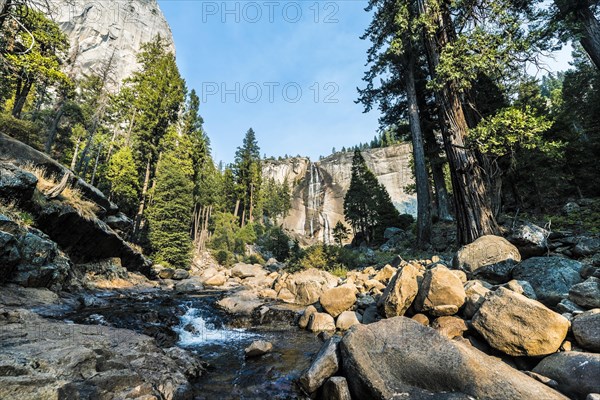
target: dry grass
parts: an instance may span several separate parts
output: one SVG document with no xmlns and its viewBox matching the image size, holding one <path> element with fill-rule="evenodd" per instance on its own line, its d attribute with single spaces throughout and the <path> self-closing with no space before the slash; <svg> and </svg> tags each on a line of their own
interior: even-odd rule
<svg viewBox="0 0 600 400">
<path fill-rule="evenodd" d="M 22 227 L 27 227 L 32 225 L 34 221 L 30 214 L 24 211 L 17 206 L 15 202 L 5 203 L 0 202 L 0 214 L 4 215 L 17 224 Z"/>
<path fill-rule="evenodd" d="M 63 201 L 73 207 L 82 218 L 89 220 L 97 218 L 96 214 L 99 210 L 99 207 L 94 203 L 85 199 L 79 190 L 67 186 L 57 199 Z M 36 176 L 38 180 L 37 189 L 44 195 L 59 183 L 59 179 L 54 175 L 49 175 L 44 168 L 30 164 L 21 167 Z"/>
</svg>

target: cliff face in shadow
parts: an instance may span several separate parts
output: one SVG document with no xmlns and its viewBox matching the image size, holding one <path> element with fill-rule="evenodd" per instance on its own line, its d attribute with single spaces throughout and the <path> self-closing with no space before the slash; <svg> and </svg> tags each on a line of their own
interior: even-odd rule
<svg viewBox="0 0 600 400">
<path fill-rule="evenodd" d="M 333 241 L 331 231 L 338 221 L 344 221 L 343 208 L 344 197 L 350 185 L 353 152 L 338 152 L 314 163 L 308 158 L 295 157 L 279 161 L 273 160 L 266 160 L 263 165 L 263 175 L 265 179 L 273 179 L 281 184 L 287 179 L 292 191 L 292 207 L 288 216 L 282 222 L 284 228 L 306 239 L 313 239 L 328 243 Z M 411 147 L 408 143 L 388 147 L 366 150 L 361 152 L 369 168 L 376 176 L 379 182 L 384 185 L 399 212 L 416 215 L 416 195 L 405 193 L 404 188 L 414 182 L 410 168 Z"/>
</svg>

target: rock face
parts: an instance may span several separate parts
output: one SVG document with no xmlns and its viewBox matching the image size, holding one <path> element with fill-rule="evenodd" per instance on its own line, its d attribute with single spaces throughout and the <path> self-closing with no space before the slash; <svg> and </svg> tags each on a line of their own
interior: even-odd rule
<svg viewBox="0 0 600 400">
<path fill-rule="evenodd" d="M 405 317 L 396 317 L 373 324 L 355 327 L 343 339 L 340 345 L 343 369 L 349 385 L 352 396 L 357 399 L 388 399 L 395 398 L 428 399 L 434 398 L 447 399 L 467 399 L 468 397 L 482 399 L 566 399 L 564 396 L 498 360 L 488 356 L 473 347 L 445 338 L 433 330 Z"/>
<path fill-rule="evenodd" d="M 535 291 L 538 300 L 547 305 L 553 306 L 559 303 L 561 299 L 568 297 L 569 291 L 572 286 L 581 282 L 580 272 L 582 267 L 581 263 L 577 261 L 556 257 L 533 257 L 522 262 L 514 268 L 513 273 L 515 279 L 528 281 L 532 286 Z"/>
<path fill-rule="evenodd" d="M 524 296 L 504 288 L 500 288 L 489 294 L 473 318 L 472 325 L 486 340 L 491 346 L 507 354 L 514 356 L 538 356 L 551 354 L 557 351 L 565 338 L 569 327 L 569 321 L 562 316 L 552 311 L 536 301 L 529 299 Z"/>
<path fill-rule="evenodd" d="M 488 235 L 479 238 L 472 243 L 461 247 L 457 253 L 453 261 L 454 268 L 465 270 L 471 277 L 478 277 L 496 283 L 503 283 L 508 281 L 515 262 L 520 262 L 521 257 L 518 249 L 504 238 L 498 236 Z"/>
<path fill-rule="evenodd" d="M 455 314 L 465 301 L 466 295 L 463 285 L 459 278 L 447 268 L 441 265 L 426 271 L 417 296 L 415 300 L 415 307 L 418 312 L 429 312 L 433 315 L 438 316 L 450 315 Z"/>
<path fill-rule="evenodd" d="M 90 2 L 83 0 L 76 0 L 67 2 L 56 0 L 49 0 L 53 18 L 70 39 L 71 49 L 71 55 L 74 60 L 73 73 L 77 76 L 83 76 L 92 73 L 100 74 L 104 65 L 112 58 L 113 66 L 113 71 L 110 77 L 109 86 L 110 90 L 116 90 L 123 79 L 129 76 L 138 66 L 136 56 L 140 49 L 142 44 L 151 41 L 158 34 L 164 39 L 168 49 L 175 52 L 171 30 L 156 1 L 152 0 L 120 0 L 108 2 Z"/>
<path fill-rule="evenodd" d="M 2 164 L 0 167 L 0 198 L 3 198 L 6 203 L 10 202 L 21 203 L 23 199 L 31 199 L 37 184 L 37 178 L 32 174 L 24 171 L 11 164 Z"/>
<path fill-rule="evenodd" d="M 588 394 L 593 393 L 600 393 L 600 354 L 577 352 L 561 352 L 544 358 L 534 369 L 534 372 L 555 380 L 558 384 L 558 389 L 562 392 L 577 399 L 585 399 Z"/>
<path fill-rule="evenodd" d="M 349 187 L 353 152 L 339 152 L 314 163 L 305 158 L 291 158 L 280 161 L 268 160 L 263 163 L 262 171 L 265 179 L 273 179 L 280 183 L 287 181 L 292 191 L 292 208 L 288 216 L 282 221 L 283 227 L 307 239 L 313 238 L 326 243 L 333 243 L 332 230 L 338 221 L 344 222 L 343 207 L 343 199 Z M 411 156 L 411 145 L 401 144 L 383 148 L 366 150 L 362 152 L 367 165 L 377 178 L 385 187 L 397 209 L 402 213 L 416 215 L 416 196 L 405 193 L 402 189 L 413 182 L 409 161 Z"/>
</svg>

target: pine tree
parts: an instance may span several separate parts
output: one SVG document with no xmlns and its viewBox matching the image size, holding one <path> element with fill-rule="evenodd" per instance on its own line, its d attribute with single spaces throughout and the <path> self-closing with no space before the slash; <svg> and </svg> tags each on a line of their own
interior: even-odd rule
<svg viewBox="0 0 600 400">
<path fill-rule="evenodd" d="M 350 231 L 349 230 L 341 221 L 338 221 L 334 227 L 332 233 L 336 243 L 339 245 L 337 246 L 342 246 L 344 240 L 346 240 L 349 236 Z"/>
<path fill-rule="evenodd" d="M 191 248 L 192 244 L 189 232 L 193 201 L 193 166 L 189 138 L 178 134 L 175 128 L 171 127 L 162 142 L 163 153 L 159 162 L 156 177 L 156 185 L 154 191 L 153 201 L 148 210 L 148 236 L 152 252 L 156 261 L 174 267 L 188 269 L 191 256 Z"/>
<path fill-rule="evenodd" d="M 115 153 L 111 158 L 108 164 L 107 174 L 106 178 L 110 184 L 110 198 L 117 203 L 123 212 L 129 215 L 134 211 L 135 203 L 137 201 L 139 192 L 139 182 L 131 148 L 124 146 Z"/>
<path fill-rule="evenodd" d="M 260 148 L 257 141 L 255 133 L 251 127 L 244 137 L 242 146 L 237 148 L 233 170 L 236 182 L 240 191 L 238 199 L 241 203 L 237 213 L 243 226 L 247 221 L 252 222 L 255 214 L 255 209 L 259 199 L 262 177 L 262 172 L 260 160 Z"/>
</svg>

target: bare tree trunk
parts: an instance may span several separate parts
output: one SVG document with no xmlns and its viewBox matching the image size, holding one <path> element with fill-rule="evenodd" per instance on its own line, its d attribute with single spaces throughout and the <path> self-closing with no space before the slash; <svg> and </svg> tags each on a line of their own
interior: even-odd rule
<svg viewBox="0 0 600 400">
<path fill-rule="evenodd" d="M 74 170 L 76 163 L 80 146 L 81 140 L 80 136 L 77 140 L 74 152 L 70 166 L 70 170 Z"/>
<path fill-rule="evenodd" d="M 240 204 L 240 199 L 237 199 L 234 211 L 234 216 L 237 218 L 239 210 Z"/>
<path fill-rule="evenodd" d="M 45 152 L 49 155 L 55 140 L 58 127 L 61 119 L 64 114 L 65 97 L 62 94 L 55 111 L 55 116 L 52 121 L 51 127 L 50 128 L 45 146 Z"/>
<path fill-rule="evenodd" d="M 413 154 L 415 170 L 415 176 L 417 192 L 417 207 L 418 211 L 417 222 L 417 247 L 421 249 L 426 247 L 429 243 L 431 238 L 431 209 L 430 211 L 429 180 L 425 160 L 424 145 L 418 106 L 414 72 L 415 64 L 415 55 L 410 49 L 404 73 L 405 81 L 405 85 L 407 90 L 408 112 L 413 148 Z"/>
<path fill-rule="evenodd" d="M 12 111 L 12 116 L 16 118 L 20 118 L 24 106 L 33 84 L 33 82 L 28 80 L 25 81 L 19 80 L 20 83 L 18 84 L 16 93 L 15 94 L 15 100 Z"/>
<path fill-rule="evenodd" d="M 136 215 L 133 233 L 132 235 L 135 241 L 137 238 L 141 225 L 145 207 L 146 196 L 148 191 L 148 187 L 150 178 L 151 162 L 151 156 L 148 157 L 142 192 L 137 214 Z"/>
<path fill-rule="evenodd" d="M 493 214 L 488 189 L 485 184 L 484 170 L 480 165 L 475 154 L 466 147 L 465 139 L 468 132 L 468 126 L 458 91 L 454 82 L 450 81 L 444 83 L 441 89 L 436 94 L 436 99 L 443 113 L 446 129 L 442 130 L 444 137 L 444 143 L 451 173 L 458 232 L 458 239 L 461 244 L 467 244 L 484 235 L 498 233 L 498 226 Z M 432 35 L 425 31 L 425 41 L 433 77 L 439 64 L 440 54 L 444 47 L 451 43 L 453 35 L 452 22 L 445 4 L 442 4 L 436 19 L 438 31 Z M 434 12 L 426 9 L 425 0 L 418 0 L 420 13 L 425 14 Z"/>
<path fill-rule="evenodd" d="M 99 161 L 100 156 L 102 149 L 102 144 L 100 144 L 98 150 L 94 165 L 93 171 L 91 179 L 91 185 L 94 185 L 95 181 L 95 178 Z"/>
<path fill-rule="evenodd" d="M 250 197 L 249 216 L 249 222 L 252 223 L 253 221 L 253 214 L 254 206 L 253 201 L 254 187 L 255 186 L 251 185 L 250 192 Z"/>
</svg>

